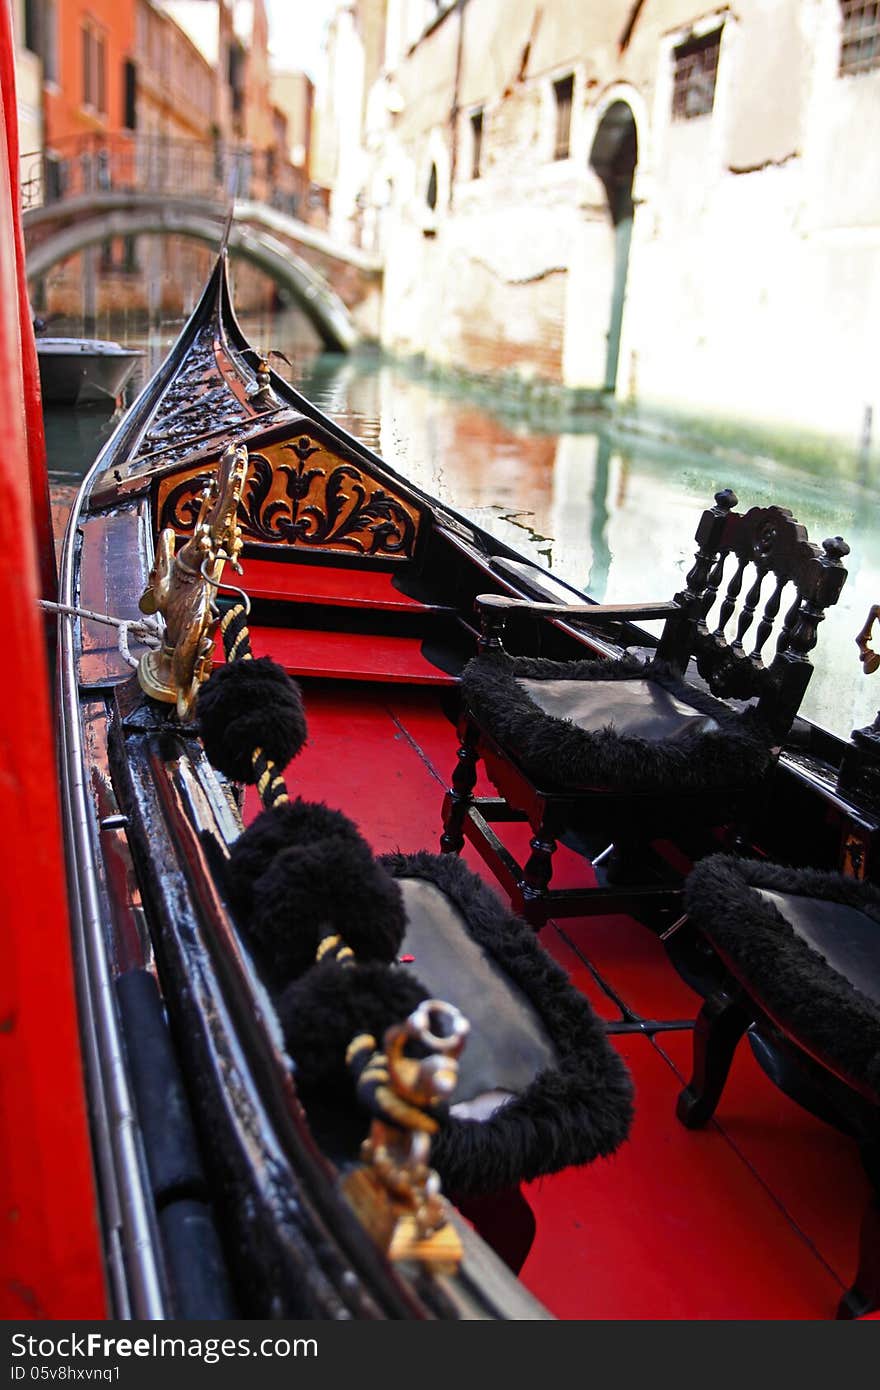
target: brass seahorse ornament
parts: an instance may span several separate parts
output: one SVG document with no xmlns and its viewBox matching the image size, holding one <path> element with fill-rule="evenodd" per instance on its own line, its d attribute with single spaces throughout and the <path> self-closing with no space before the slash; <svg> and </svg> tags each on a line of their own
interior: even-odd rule
<svg viewBox="0 0 880 1390">
<path fill-rule="evenodd" d="M 165 624 L 161 648 L 144 654 L 138 666 L 138 681 L 147 695 L 164 703 L 174 704 L 180 721 L 191 719 L 199 686 L 209 676 L 213 662 L 214 637 L 219 618 L 214 598 L 227 559 L 237 573 L 241 573 L 238 557 L 243 543 L 236 515 L 250 465 L 247 449 L 241 445 L 228 445 L 220 460 L 215 475 L 208 481 L 200 497 L 200 510 L 193 534 L 175 555 L 177 536 L 171 527 L 160 532 L 148 584 L 138 604 L 143 613 L 161 615 Z"/>
<path fill-rule="evenodd" d="M 362 1164 L 344 1180 L 344 1191 L 368 1232 L 390 1259 L 417 1261 L 439 1272 L 455 1272 L 462 1258 L 462 1244 L 441 1193 L 438 1174 L 429 1166 L 431 1138 L 439 1126 L 435 1111 L 450 1100 L 458 1080 L 457 1061 L 470 1027 L 458 1010 L 444 1001 L 431 999 L 423 1001 L 409 1018 L 386 1029 L 381 1052 L 371 1034 L 359 1034 L 348 1047 L 347 1062 L 357 1081 L 357 1096 L 373 1115 L 370 1132 L 361 1149 Z M 417 1056 L 409 1055 L 414 1044 Z"/>
</svg>

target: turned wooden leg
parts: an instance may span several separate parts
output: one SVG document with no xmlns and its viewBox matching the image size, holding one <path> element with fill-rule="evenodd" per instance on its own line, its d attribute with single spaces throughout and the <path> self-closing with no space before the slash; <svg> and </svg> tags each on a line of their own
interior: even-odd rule
<svg viewBox="0 0 880 1390">
<path fill-rule="evenodd" d="M 839 1319 L 850 1319 L 863 1316 L 880 1308 L 880 1142 L 862 1147 L 862 1158 L 871 1185 L 868 1202 L 861 1221 L 858 1270 L 853 1284 L 841 1300 L 836 1314 Z"/>
<path fill-rule="evenodd" d="M 552 877 L 553 867 L 552 857 L 557 847 L 555 836 L 555 828 L 549 815 L 545 813 L 538 828 L 530 841 L 531 854 L 524 867 L 520 890 L 525 901 L 540 899 L 545 896 Z"/>
<path fill-rule="evenodd" d="M 698 1128 L 705 1124 L 713 1115 L 728 1075 L 737 1045 L 752 1019 L 736 997 L 721 990 L 705 1001 L 694 1026 L 694 1058 L 692 1079 L 679 1096 L 676 1111 L 678 1119 L 688 1128 Z"/>
<path fill-rule="evenodd" d="M 444 797 L 442 817 L 444 827 L 440 842 L 441 851 L 445 853 L 459 853 L 464 844 L 463 829 L 465 818 L 473 800 L 472 795 L 477 776 L 476 730 L 468 723 L 457 753 L 458 761 L 452 776 L 451 786 Z"/>
</svg>

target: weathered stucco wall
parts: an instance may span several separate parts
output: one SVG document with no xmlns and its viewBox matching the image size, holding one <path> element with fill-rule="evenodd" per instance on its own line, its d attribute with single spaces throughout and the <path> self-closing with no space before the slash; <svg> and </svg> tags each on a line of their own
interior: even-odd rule
<svg viewBox="0 0 880 1390">
<path fill-rule="evenodd" d="M 655 154 L 650 197 L 637 209 L 625 330 L 623 371 L 635 376 L 642 397 L 676 406 L 837 433 L 855 442 L 869 406 L 877 413 L 879 385 L 875 369 L 880 305 L 880 155 L 875 136 L 880 116 L 880 71 L 839 78 L 838 6 L 821 0 L 799 5 L 776 2 L 743 7 L 740 20 L 726 19 L 712 116 L 686 122 L 670 121 L 668 83 L 657 82 L 652 118 Z"/>
<path fill-rule="evenodd" d="M 599 123 L 615 100 L 631 108 L 639 148 L 633 190 L 635 205 L 617 380 L 617 394 L 683 411 L 794 425 L 858 440 L 867 407 L 880 419 L 880 383 L 876 371 L 880 284 L 880 70 L 839 77 L 840 11 L 838 0 L 744 0 L 735 11 L 678 0 L 646 2 L 630 32 L 631 0 L 589 7 L 575 0 L 471 0 L 462 13 L 452 12 L 397 62 L 382 86 L 383 99 L 368 105 L 366 200 L 387 262 L 383 333 L 387 345 L 476 371 L 509 370 L 578 388 L 601 389 L 610 319 L 615 240 L 606 191 L 589 161 Z M 692 120 L 672 120 L 673 49 L 691 35 L 723 27 L 713 110 Z M 555 79 L 574 74 L 569 157 L 555 160 Z M 479 177 L 473 177 L 474 140 L 471 116 L 484 114 Z M 427 195 L 432 165 L 436 171 L 436 207 L 429 209 Z"/>
</svg>

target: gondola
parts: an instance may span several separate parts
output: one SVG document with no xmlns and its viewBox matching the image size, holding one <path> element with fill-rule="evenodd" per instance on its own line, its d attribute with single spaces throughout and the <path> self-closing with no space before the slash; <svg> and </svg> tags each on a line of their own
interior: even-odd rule
<svg viewBox="0 0 880 1390">
<path fill-rule="evenodd" d="M 476 655 L 506 643 L 531 663 L 656 658 L 659 639 L 644 626 L 684 601 L 594 614 L 589 600 L 410 482 L 292 389 L 245 340 L 232 307 L 224 252 L 188 324 L 98 457 L 72 511 L 63 547 L 58 624 L 61 782 L 82 1043 L 111 1310 L 120 1316 L 367 1318 L 829 1318 L 861 1278 L 849 1316 L 872 1307 L 864 1205 L 871 1200 L 852 1126 L 837 1122 L 807 1051 L 792 1046 L 771 1003 L 752 1019 L 734 1065 L 729 1109 L 698 1133 L 675 1107 L 726 949 L 689 932 L 680 894 L 690 864 L 734 842 L 738 857 L 870 879 L 879 822 L 869 737 L 850 745 L 799 719 L 776 748 L 763 793 L 719 823 L 671 820 L 653 866 L 657 890 L 643 913 L 637 901 L 558 919 L 548 898 L 548 845 L 502 803 L 506 776 L 490 736 L 481 748 L 494 785 L 465 766 L 477 736 L 462 723 L 462 674 Z M 478 1054 L 506 1078 L 514 1053 L 545 1085 L 527 1118 L 538 1137 L 530 1150 L 514 1081 L 488 1124 L 455 1103 L 463 1016 Z M 555 851 L 554 883 L 607 882 L 601 844 L 569 829 Z M 781 653 L 799 680 L 822 613 L 816 605 L 790 625 Z M 708 530 L 727 526 L 737 499 L 721 492 L 700 523 L 697 566 L 709 570 Z M 846 547 L 811 547 L 797 534 L 833 597 Z M 424 968 L 420 1007 L 376 1001 L 368 989 L 406 994 Z M 415 919 L 431 894 L 435 916 L 419 934 Z M 475 792 L 502 824 L 486 833 Z M 393 935 L 402 894 L 407 936 Z M 687 669 L 682 689 L 699 690 L 699 672 Z M 524 852 L 531 873 L 510 869 Z"/>
</svg>

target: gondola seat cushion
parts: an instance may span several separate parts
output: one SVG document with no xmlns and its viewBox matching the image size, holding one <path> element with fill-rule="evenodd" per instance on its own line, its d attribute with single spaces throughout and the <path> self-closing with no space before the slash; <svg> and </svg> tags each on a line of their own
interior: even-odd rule
<svg viewBox="0 0 880 1390">
<path fill-rule="evenodd" d="M 771 737 L 752 710 L 736 711 L 705 692 L 683 683 L 658 661 L 647 665 L 634 658 L 561 662 L 543 658 L 515 657 L 493 650 L 473 659 L 463 671 L 462 688 L 467 706 L 492 737 L 513 756 L 541 788 L 557 790 L 609 787 L 630 793 L 695 792 L 752 785 L 764 775 L 771 759 Z"/>
<path fill-rule="evenodd" d="M 455 857 L 425 853 L 386 855 L 380 860 L 400 885 L 408 918 L 402 952 L 413 957 L 411 968 L 431 994 L 458 1007 L 469 1021 L 471 1031 L 461 1059 L 460 1079 L 448 1120 L 433 1143 L 432 1159 L 448 1192 L 463 1196 L 499 1192 L 533 1178 L 612 1154 L 627 1137 L 634 1109 L 631 1077 L 586 998 L 574 988 L 525 923 L 513 916 L 484 882 Z"/>
<path fill-rule="evenodd" d="M 718 952 L 731 975 L 779 1028 L 846 1081 L 880 1099 L 880 890 L 872 884 L 837 874 L 714 855 L 698 864 L 688 880 L 685 903 L 692 922 Z"/>
</svg>

